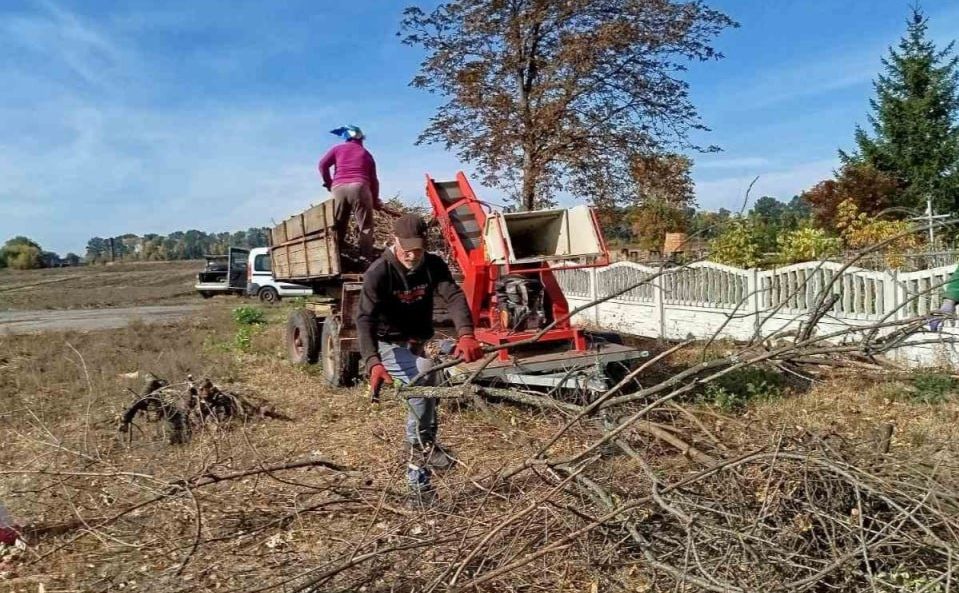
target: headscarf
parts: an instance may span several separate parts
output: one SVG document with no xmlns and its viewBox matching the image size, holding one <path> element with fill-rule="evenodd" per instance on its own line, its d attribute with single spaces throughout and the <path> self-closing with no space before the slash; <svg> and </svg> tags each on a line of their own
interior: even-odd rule
<svg viewBox="0 0 959 593">
<path fill-rule="evenodd" d="M 347 125 L 331 130 L 332 134 L 339 136 L 345 140 L 361 140 L 365 137 L 361 129 L 357 126 L 351 125 Z"/>
</svg>

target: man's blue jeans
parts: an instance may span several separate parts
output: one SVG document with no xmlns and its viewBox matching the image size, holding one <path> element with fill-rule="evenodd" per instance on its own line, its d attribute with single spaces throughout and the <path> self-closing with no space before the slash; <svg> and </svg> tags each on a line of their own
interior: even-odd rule
<svg viewBox="0 0 959 593">
<path fill-rule="evenodd" d="M 384 367 L 394 380 L 407 386 L 417 374 L 430 371 L 434 365 L 433 360 L 420 355 L 420 348 L 401 343 L 394 343 L 379 341 L 378 346 L 380 359 Z M 437 430 L 437 398 L 409 398 L 405 438 L 408 443 L 423 445 L 436 442 Z M 417 382 L 417 386 L 435 386 L 439 384 L 438 373 L 430 373 Z"/>
</svg>

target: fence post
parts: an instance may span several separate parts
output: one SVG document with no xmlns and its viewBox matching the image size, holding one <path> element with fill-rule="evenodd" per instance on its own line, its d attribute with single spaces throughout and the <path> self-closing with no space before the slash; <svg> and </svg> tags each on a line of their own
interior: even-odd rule
<svg viewBox="0 0 959 593">
<path fill-rule="evenodd" d="M 894 319 L 899 320 L 905 319 L 912 314 L 905 305 L 909 302 L 910 299 L 907 288 L 904 282 L 899 279 L 899 271 L 894 271 L 893 275 L 896 294 L 895 301 L 895 305 L 897 309 Z"/>
<path fill-rule="evenodd" d="M 890 315 L 886 321 L 898 321 L 906 316 L 904 311 L 901 307 L 906 301 L 906 297 L 904 293 L 904 288 L 900 286 L 898 275 L 898 269 L 884 270 L 884 306 L 883 317 Z M 897 362 L 902 362 L 903 355 L 901 349 L 894 349 L 890 354 L 892 359 Z M 882 333 L 887 334 L 895 330 L 889 329 Z"/>
<path fill-rule="evenodd" d="M 881 313 L 884 318 L 888 315 L 893 314 L 889 321 L 899 320 L 901 313 L 897 308 L 901 304 L 898 286 L 898 274 L 896 270 L 884 270 L 883 285 L 883 310 Z"/>
<path fill-rule="evenodd" d="M 746 270 L 746 288 L 747 302 L 746 304 L 747 312 L 751 314 L 753 319 L 754 335 L 760 330 L 760 315 L 759 272 L 758 268 L 750 268 Z"/>
<path fill-rule="evenodd" d="M 666 339 L 665 322 L 664 293 L 663 280 L 665 276 L 661 274 L 652 280 L 654 317 L 658 335 L 662 339 Z"/>
</svg>

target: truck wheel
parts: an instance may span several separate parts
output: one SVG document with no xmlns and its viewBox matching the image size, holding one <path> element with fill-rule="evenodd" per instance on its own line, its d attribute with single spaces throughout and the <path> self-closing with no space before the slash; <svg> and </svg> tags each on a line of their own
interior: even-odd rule
<svg viewBox="0 0 959 593">
<path fill-rule="evenodd" d="M 313 312 L 306 309 L 299 309 L 290 314 L 287 324 L 286 339 L 290 360 L 295 364 L 315 364 L 319 358 L 320 346 L 318 322 Z"/>
<path fill-rule="evenodd" d="M 276 289 L 272 287 L 265 287 L 260 289 L 258 293 L 258 297 L 260 301 L 266 304 L 274 304 L 278 302 L 280 298 Z"/>
<path fill-rule="evenodd" d="M 204 299 L 208 299 L 212 297 L 214 293 L 207 291 L 200 291 L 199 293 L 202 298 Z"/>
<path fill-rule="evenodd" d="M 350 386 L 355 382 L 358 371 L 358 358 L 350 352 L 344 352 L 340 338 L 341 322 L 338 316 L 330 316 L 324 320 L 322 332 L 322 353 L 321 353 L 324 377 L 330 385 L 335 387 Z"/>
</svg>

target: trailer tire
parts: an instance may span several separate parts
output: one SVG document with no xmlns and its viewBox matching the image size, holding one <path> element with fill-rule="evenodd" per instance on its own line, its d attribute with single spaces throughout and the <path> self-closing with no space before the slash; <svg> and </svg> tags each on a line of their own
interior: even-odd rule
<svg viewBox="0 0 959 593">
<path fill-rule="evenodd" d="M 261 302 L 265 304 L 276 304 L 280 299 L 278 292 L 275 288 L 271 287 L 262 287 L 258 292 L 258 297 Z"/>
<path fill-rule="evenodd" d="M 337 316 L 331 316 L 324 319 L 321 338 L 322 350 L 321 354 L 323 369 L 323 374 L 326 380 L 331 386 L 338 387 L 350 386 L 355 383 L 358 373 L 358 357 L 351 352 L 343 350 L 340 339 L 341 327 L 341 319 Z"/>
<path fill-rule="evenodd" d="M 314 312 L 306 309 L 299 309 L 292 312 L 287 322 L 286 341 L 291 362 L 295 364 L 313 364 L 317 362 L 320 354 L 320 344 L 318 323 Z"/>
</svg>

